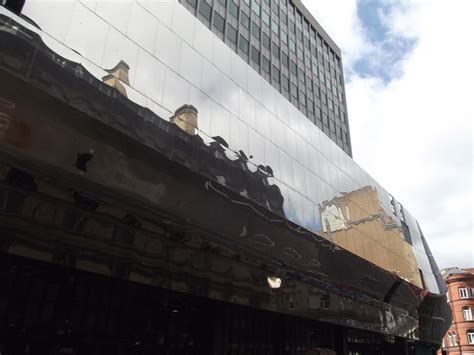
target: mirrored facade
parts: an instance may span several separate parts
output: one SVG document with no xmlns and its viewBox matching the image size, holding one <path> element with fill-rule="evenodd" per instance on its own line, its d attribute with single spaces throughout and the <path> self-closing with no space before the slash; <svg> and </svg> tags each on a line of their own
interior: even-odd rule
<svg viewBox="0 0 474 355">
<path fill-rule="evenodd" d="M 0 139 L 1 145 L 87 181 L 90 186 L 102 184 L 117 194 L 140 196 L 138 205 L 158 210 L 165 209 L 169 216 L 161 218 L 174 227 L 172 216 L 180 216 L 181 222 L 226 238 L 227 244 L 257 253 L 271 270 L 286 275 L 290 295 L 286 301 L 269 300 L 265 283 L 255 287 L 255 280 L 265 273 L 249 258 L 242 261 L 226 249 L 211 248 L 194 234 L 184 250 L 202 244 L 205 253 L 188 260 L 184 251 L 153 257 L 150 268 L 137 271 L 129 280 L 155 285 L 149 270 L 161 270 L 154 262 L 161 260 L 177 273 L 191 265 L 192 280 L 203 280 L 202 272 L 214 269 L 203 259 L 213 260 L 223 271 L 208 288 L 210 298 L 318 319 L 325 295 L 339 300 L 325 320 L 332 323 L 406 337 L 418 337 L 413 331 L 424 321 L 416 313 L 426 294 L 436 297 L 443 293 L 445 286 L 417 221 L 404 207 L 350 157 L 350 142 L 336 139 L 299 104 L 282 89 L 283 64 L 274 60 L 284 58 L 283 41 L 291 48 L 293 36 L 304 39 L 296 47 L 305 47 L 305 38 L 315 36 L 317 54 L 319 42 L 333 51 L 323 50 L 322 67 L 336 68 L 337 96 L 343 95 L 338 107 L 344 107 L 342 72 L 337 49 L 321 29 L 314 30 L 293 5 L 274 2 L 194 1 L 182 0 L 103 2 L 70 0 L 50 3 L 46 12 L 42 2 L 27 1 L 21 17 L 0 6 L 3 36 L 2 50 L 8 59 L 0 63 L 3 69 L 20 77 L 76 111 L 64 122 L 55 119 L 58 108 L 36 112 L 39 118 L 22 115 L 29 139 L 27 145 L 19 144 L 16 124 L 5 124 Z M 109 220 L 90 226 L 72 209 L 47 223 L 59 223 L 62 229 L 85 235 L 102 235 L 96 230 L 113 231 L 114 238 L 128 240 L 125 232 L 116 233 L 120 225 L 135 226 L 128 216 L 121 222 Z M 202 291 L 190 282 L 181 282 L 169 275 L 164 288 L 200 295 Z M 252 275 L 234 279 L 226 273 L 223 260 L 237 269 L 247 263 Z M 311 89 L 289 70 L 289 81 L 295 84 L 298 94 L 308 95 Z M 0 101 L 2 117 L 15 116 L 15 107 Z M 354 314 L 343 304 L 349 299 L 360 305 L 361 312 Z M 218 289 L 219 280 L 225 280 L 226 286 L 239 284 L 238 292 Z M 89 151 L 78 154 L 69 142 L 79 142 Z M 92 121 L 103 130 L 103 136 L 91 129 L 87 134 L 81 131 L 93 127 Z M 320 96 L 325 105 L 334 105 L 334 97 Z M 123 140 L 115 139 L 103 126 L 123 135 Z M 133 248 L 140 251 L 146 243 L 137 238 Z M 91 260 L 81 260 L 82 270 L 90 270 Z M 305 294 L 299 307 L 293 303 L 297 294 Z M 45 123 L 54 125 L 58 138 L 51 141 L 51 127 Z M 252 49 L 258 36 L 260 45 L 258 57 Z M 94 156 L 96 163 L 88 170 L 86 162 Z M 157 231 L 151 228 L 143 234 L 143 240 Z M 267 53 L 264 47 L 265 35 L 271 39 Z M 292 20 L 297 30 L 293 34 L 287 29 Z M 272 43 L 278 40 L 280 49 L 272 51 Z M 201 256 L 218 249 L 217 256 Z M 99 266 L 108 275 L 108 264 Z M 77 155 L 76 163 L 70 164 L 69 158 Z M 321 108 L 322 117 L 332 110 Z M 53 73 L 62 73 L 61 81 Z M 5 201 L 4 210 L 12 207 Z"/>
<path fill-rule="evenodd" d="M 377 265 L 435 293 L 440 292 L 435 273 L 429 262 L 418 224 L 402 206 L 362 169 L 332 140 L 264 77 L 243 59 L 239 50 L 235 50 L 207 28 L 201 14 L 198 19 L 176 0 L 160 1 L 136 1 L 122 2 L 118 5 L 112 2 L 66 1 L 51 5 L 50 11 L 44 11 L 42 2 L 27 2 L 23 12 L 39 26 L 45 43 L 65 58 L 79 62 L 96 77 L 102 79 L 110 69 L 122 61 L 128 65 L 128 83 L 123 83 L 129 99 L 151 110 L 167 121 L 182 104 L 191 104 L 199 110 L 196 133 L 206 141 L 219 137 L 224 140 L 230 156 L 242 150 L 248 158 L 247 165 L 255 171 L 261 166 L 271 168 L 270 182 L 279 187 L 284 198 L 284 217 L 311 232 L 317 233 Z M 51 12 L 64 21 L 63 26 L 52 20 Z M 249 22 L 254 11 L 248 7 Z M 260 10 L 264 15 L 266 7 L 265 3 Z M 247 11 L 243 2 L 240 11 Z M 32 30 L 39 31 L 35 26 L 29 25 Z M 203 12 L 218 11 L 206 8 Z M 232 6 L 229 0 L 227 10 Z"/>
</svg>

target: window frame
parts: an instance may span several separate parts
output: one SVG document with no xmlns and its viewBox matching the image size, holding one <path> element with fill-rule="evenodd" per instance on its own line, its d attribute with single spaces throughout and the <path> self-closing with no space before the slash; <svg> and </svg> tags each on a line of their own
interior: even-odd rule
<svg viewBox="0 0 474 355">
<path fill-rule="evenodd" d="M 469 346 L 470 345 L 474 345 L 474 329 L 470 329 L 466 331 L 467 338 Z"/>
<path fill-rule="evenodd" d="M 468 306 L 466 306 L 462 308 L 463 317 L 465 321 L 471 321 L 473 320 L 472 313 L 472 309 Z"/>
<path fill-rule="evenodd" d="M 469 298 L 469 294 L 466 287 L 459 287 L 458 290 L 459 295 L 460 299 L 465 299 Z"/>
</svg>

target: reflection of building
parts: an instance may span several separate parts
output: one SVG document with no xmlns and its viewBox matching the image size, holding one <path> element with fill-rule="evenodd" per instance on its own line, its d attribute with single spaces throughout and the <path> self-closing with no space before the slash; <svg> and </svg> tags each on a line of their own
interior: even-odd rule
<svg viewBox="0 0 474 355">
<path fill-rule="evenodd" d="M 447 284 L 448 288 L 447 292 L 448 302 L 451 308 L 453 316 L 453 322 L 443 340 L 443 345 L 438 354 L 442 355 L 447 354 L 465 355 L 474 354 L 474 268 L 468 269 L 451 268 L 441 270 Z"/>
<path fill-rule="evenodd" d="M 401 225 L 397 225 L 395 221 L 382 207 L 377 191 L 371 187 L 364 187 L 323 203 L 320 208 L 324 234 L 337 245 L 344 248 L 390 272 L 394 272 L 418 287 L 423 287 L 416 259 L 411 244 L 405 239 Z"/>
<path fill-rule="evenodd" d="M 141 2 L 86 2 L 70 0 L 44 8 L 41 2 L 27 2 L 21 17 L 0 6 L 0 285 L 0 341 L 1 352 L 27 344 L 29 352 L 216 354 L 250 352 L 261 354 L 299 353 L 316 349 L 327 349 L 338 354 L 365 353 L 405 354 L 410 351 L 429 352 L 438 347 L 450 317 L 443 294 L 445 286 L 416 220 L 274 87 L 194 17 L 176 0 Z M 371 254 L 370 247 L 382 247 L 407 261 L 407 269 Z M 423 278 L 410 277 L 413 270 L 419 270 Z M 268 280 L 281 280 L 269 288 Z M 245 14 L 248 2 L 239 4 Z"/>
</svg>

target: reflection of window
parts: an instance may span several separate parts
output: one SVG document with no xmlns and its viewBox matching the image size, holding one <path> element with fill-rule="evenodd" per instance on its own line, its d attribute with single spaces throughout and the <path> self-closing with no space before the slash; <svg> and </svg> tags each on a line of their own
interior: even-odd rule
<svg viewBox="0 0 474 355">
<path fill-rule="evenodd" d="M 459 288 L 459 292 L 460 298 L 465 299 L 465 298 L 469 298 L 469 297 L 468 293 L 467 288 Z"/>
<path fill-rule="evenodd" d="M 471 288 L 470 293 L 471 293 L 471 297 L 473 297 L 474 299 L 474 288 Z"/>
<path fill-rule="evenodd" d="M 468 343 L 472 345 L 474 344 L 474 330 L 471 330 L 471 329 L 467 331 L 467 333 Z"/>
<path fill-rule="evenodd" d="M 463 307 L 462 312 L 463 310 L 463 314 L 464 320 L 469 321 L 473 319 L 472 316 L 472 311 L 470 307 Z"/>
</svg>

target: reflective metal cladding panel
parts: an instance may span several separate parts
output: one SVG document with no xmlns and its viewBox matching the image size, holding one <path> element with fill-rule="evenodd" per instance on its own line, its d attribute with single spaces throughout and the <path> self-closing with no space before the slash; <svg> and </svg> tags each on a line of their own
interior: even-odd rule
<svg viewBox="0 0 474 355">
<path fill-rule="evenodd" d="M 264 207 L 383 268 L 398 275 L 415 285 L 423 287 L 436 294 L 439 290 L 418 225 L 408 212 L 329 138 L 236 53 L 194 16 L 176 1 L 83 2 L 75 1 L 50 2 L 46 11 L 42 2 L 27 2 L 23 13 L 42 29 L 0 8 L 1 13 L 12 17 L 40 35 L 45 44 L 51 48 L 55 60 L 60 64 L 64 59 L 78 63 L 76 76 L 81 77 L 83 68 L 96 78 L 115 88 L 117 92 L 140 106 L 147 108 L 166 121 L 170 118 L 189 134 L 198 136 L 207 144 L 217 144 L 228 159 L 241 160 L 251 172 L 264 175 L 268 184 L 278 187 L 282 200 L 277 207 L 254 197 L 243 185 L 233 184 L 223 176 L 218 178 L 218 182 L 245 197 L 253 199 Z M 177 122 L 185 117 L 174 112 L 184 104 L 192 105 L 198 112 L 197 117 L 185 125 Z"/>
</svg>

